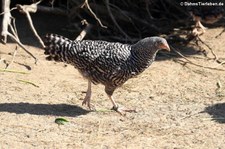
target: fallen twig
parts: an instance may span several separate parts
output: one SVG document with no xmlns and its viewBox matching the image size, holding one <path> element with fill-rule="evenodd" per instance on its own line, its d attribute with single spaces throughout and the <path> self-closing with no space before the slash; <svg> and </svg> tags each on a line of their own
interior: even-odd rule
<svg viewBox="0 0 225 149">
<path fill-rule="evenodd" d="M 198 64 L 197 64 L 193 62 L 187 58 L 182 54 L 175 49 L 175 48 L 171 46 L 171 49 L 175 52 L 180 56 L 186 60 L 187 62 L 185 63 L 189 63 L 193 65 L 207 69 L 215 70 L 220 71 L 225 71 L 225 69 L 223 69 L 212 67 L 205 66 Z"/>
<path fill-rule="evenodd" d="M 5 69 L 8 69 L 10 65 L 14 62 L 15 57 L 17 53 L 17 44 L 16 47 L 13 53 L 13 55 L 12 59 L 9 64 L 6 65 Z"/>
<path fill-rule="evenodd" d="M 4 69 L 0 69 L 0 72 L 8 72 L 13 73 L 26 74 L 30 74 L 27 72 L 14 70 Z"/>
<path fill-rule="evenodd" d="M 203 44 L 210 50 L 214 57 L 214 61 L 215 59 L 217 62 L 218 58 L 218 57 L 210 46 L 203 41 L 198 35 L 197 38 L 197 39 Z"/>
<path fill-rule="evenodd" d="M 223 61 L 219 64 L 221 65 L 225 64 L 225 61 Z"/>
<path fill-rule="evenodd" d="M 39 88 L 39 86 L 32 82 L 25 80 L 16 79 L 18 80 L 16 81 L 22 82 L 28 84 L 30 84 L 34 86 Z"/>
<path fill-rule="evenodd" d="M 225 31 L 225 27 L 221 32 L 222 33 L 220 33 L 214 38 L 217 38 L 222 35 Z"/>
<path fill-rule="evenodd" d="M 35 62 L 36 65 L 38 59 L 30 52 L 26 49 L 26 48 L 20 41 L 20 40 L 10 33 L 8 31 L 7 35 L 13 39 L 21 48 L 22 46 L 22 49 L 26 52 L 33 58 L 34 58 Z"/>
</svg>

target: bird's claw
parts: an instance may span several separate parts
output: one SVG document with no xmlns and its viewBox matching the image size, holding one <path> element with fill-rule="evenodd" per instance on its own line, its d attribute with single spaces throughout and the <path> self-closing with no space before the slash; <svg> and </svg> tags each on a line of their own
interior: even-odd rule
<svg viewBox="0 0 225 149">
<path fill-rule="evenodd" d="M 118 106 L 114 106 L 110 109 L 113 110 L 124 116 L 126 115 L 126 112 L 131 112 L 129 113 L 133 112 L 137 113 L 138 112 L 134 109 L 127 109 L 123 107 L 120 107 L 117 105 Z"/>
<path fill-rule="evenodd" d="M 87 106 L 89 110 L 94 111 L 96 110 L 94 104 L 93 106 L 90 102 L 90 98 L 86 97 L 85 97 L 82 103 L 82 106 L 86 105 Z"/>
</svg>

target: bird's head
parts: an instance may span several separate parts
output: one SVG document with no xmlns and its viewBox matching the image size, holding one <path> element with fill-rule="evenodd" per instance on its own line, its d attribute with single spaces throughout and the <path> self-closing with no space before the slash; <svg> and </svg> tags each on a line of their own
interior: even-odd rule
<svg viewBox="0 0 225 149">
<path fill-rule="evenodd" d="M 134 49 L 141 51 L 153 53 L 157 52 L 159 50 L 164 49 L 168 51 L 170 51 L 170 48 L 166 40 L 166 39 L 160 37 L 154 36 L 156 37 L 148 37 L 141 40 L 135 44 L 133 45 Z"/>
<path fill-rule="evenodd" d="M 153 42 L 155 48 L 158 50 L 164 49 L 168 51 L 170 51 L 170 48 L 166 40 L 166 39 L 159 37 L 150 37 L 150 40 L 152 40 L 152 44 Z"/>
</svg>

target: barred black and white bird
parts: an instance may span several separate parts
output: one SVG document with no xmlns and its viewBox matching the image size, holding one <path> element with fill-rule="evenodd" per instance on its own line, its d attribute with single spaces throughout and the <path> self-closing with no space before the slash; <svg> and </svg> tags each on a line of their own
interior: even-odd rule
<svg viewBox="0 0 225 149">
<path fill-rule="evenodd" d="M 105 91 L 111 101 L 113 105 L 113 109 L 122 114 L 125 112 L 129 112 L 130 110 L 123 108 L 119 107 L 115 101 L 112 96 L 116 88 L 120 87 L 122 85 L 129 79 L 139 74 L 149 67 L 154 60 L 157 52 L 162 49 L 170 50 L 169 46 L 167 42 L 164 38 L 156 37 L 151 37 L 145 38 L 132 45 L 127 44 L 123 44 L 116 42 L 109 42 L 98 40 L 94 41 L 90 40 L 77 41 L 73 41 L 67 38 L 54 34 L 47 34 L 44 41 L 45 45 L 45 54 L 48 55 L 47 59 L 50 60 L 65 62 L 74 66 L 88 81 L 88 87 L 85 98 L 82 103 L 84 106 L 84 104 L 91 108 L 90 99 L 91 101 L 91 83 L 96 84 L 103 84 L 105 87 Z"/>
</svg>

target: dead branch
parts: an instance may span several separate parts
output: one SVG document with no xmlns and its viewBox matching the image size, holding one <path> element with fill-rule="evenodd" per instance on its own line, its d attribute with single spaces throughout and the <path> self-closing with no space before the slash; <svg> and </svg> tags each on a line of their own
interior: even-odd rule
<svg viewBox="0 0 225 149">
<path fill-rule="evenodd" d="M 147 0 L 145 0 L 145 8 L 149 17 L 150 20 L 154 19 L 153 18 L 153 17 L 149 9 L 149 5 L 151 2 Z"/>
<path fill-rule="evenodd" d="M 41 1 L 38 2 L 30 5 L 23 5 L 23 6 L 19 4 L 16 5 L 16 6 L 19 11 L 20 12 L 26 15 L 27 18 L 32 31 L 33 31 L 33 32 L 35 36 L 36 37 L 43 48 L 45 47 L 44 43 L 38 34 L 33 24 L 32 19 L 30 15 L 30 11 L 31 13 L 35 13 L 37 10 L 37 6 Z"/>
<path fill-rule="evenodd" d="M 41 12 L 54 14 L 59 15 L 67 16 L 68 14 L 65 10 L 58 8 L 50 7 L 42 6 L 38 5 L 37 7 L 37 11 Z"/>
<path fill-rule="evenodd" d="M 11 17 L 12 23 L 9 24 L 10 29 L 13 34 L 16 38 L 19 38 L 18 35 L 15 23 L 15 18 L 13 17 Z M 13 22 L 13 26 L 12 24 Z"/>
<path fill-rule="evenodd" d="M 216 68 L 212 67 L 205 66 L 198 64 L 197 64 L 193 62 L 187 58 L 182 54 L 175 49 L 175 48 L 171 46 L 171 49 L 175 52 L 180 56 L 186 60 L 185 64 L 186 63 L 188 63 L 202 68 L 214 70 L 221 71 L 225 71 L 225 69 Z"/>
<path fill-rule="evenodd" d="M 37 58 L 25 48 L 25 46 L 21 43 L 17 33 L 17 31 L 15 23 L 15 18 L 11 17 L 13 25 L 11 24 L 9 25 L 10 29 L 13 34 L 12 34 L 7 31 L 7 35 L 11 37 L 9 38 L 12 38 L 20 47 L 32 57 L 35 59 L 35 65 L 37 62 Z"/>
<path fill-rule="evenodd" d="M 35 62 L 36 65 L 38 59 L 31 53 L 27 50 L 25 46 L 20 42 L 20 40 L 13 35 L 11 33 L 7 32 L 7 35 L 13 40 L 26 52 L 33 58 L 34 58 Z"/>
<path fill-rule="evenodd" d="M 128 24 L 129 23 L 132 24 L 134 29 L 137 31 L 139 39 L 140 37 L 141 39 L 141 32 L 139 28 L 137 26 L 133 20 L 136 20 L 133 18 L 130 17 L 132 16 L 128 16 L 133 14 L 129 13 L 128 13 L 122 10 L 118 7 L 112 4 L 109 4 L 111 7 L 117 9 L 117 10 L 113 12 L 118 12 L 122 15 L 121 16 L 120 18 L 118 17 L 116 18 L 127 20 L 129 20 Z M 131 37 L 130 40 L 132 40 Z"/>
<path fill-rule="evenodd" d="M 130 37 L 124 32 L 126 31 L 122 31 L 124 30 L 119 26 L 112 13 L 109 5 L 109 1 L 107 0 L 106 1 L 106 6 L 109 14 L 113 22 L 120 32 L 128 39 L 130 39 Z"/>
<path fill-rule="evenodd" d="M 37 5 L 42 1 L 39 1 L 39 2 L 31 4 L 32 5 L 23 5 L 17 4 L 17 9 L 22 13 L 30 12 L 31 13 L 36 13 L 38 11 L 48 13 L 52 13 L 54 14 L 67 16 L 67 12 L 65 10 L 58 8 L 51 7 L 41 6 Z"/>
<path fill-rule="evenodd" d="M 10 12 L 17 9 L 18 8 L 14 7 L 10 9 Z M 0 12 L 0 15 L 2 15 L 6 13 L 4 10 L 1 14 Z"/>
<path fill-rule="evenodd" d="M 34 26 L 30 15 L 29 12 L 26 12 L 26 16 L 29 22 L 29 24 L 34 34 L 43 48 L 45 47 L 44 43 L 38 34 Z"/>
<path fill-rule="evenodd" d="M 85 0 L 85 1 L 81 7 L 81 8 L 85 6 L 87 7 L 90 12 L 99 23 L 101 27 L 106 28 L 108 27 L 104 25 L 103 25 L 101 21 L 96 15 L 91 8 L 88 2 L 88 0 Z"/>
<path fill-rule="evenodd" d="M 16 6 L 19 11 L 19 12 L 24 13 L 28 12 L 35 13 L 36 13 L 37 9 L 37 5 L 41 3 L 43 0 L 41 0 L 37 2 L 30 5 L 23 5 L 17 4 Z"/>
<path fill-rule="evenodd" d="M 75 40 L 78 41 L 84 40 L 83 39 L 86 35 L 89 30 L 90 30 L 91 26 L 86 20 L 84 20 L 80 23 L 82 23 L 82 25 L 86 25 L 85 29 L 80 32 L 82 33 L 79 34 Z"/>
<path fill-rule="evenodd" d="M 4 12 L 3 15 L 2 27 L 2 31 L 1 34 L 3 43 L 6 43 L 7 42 L 7 38 L 8 26 L 10 24 L 11 20 L 10 17 L 11 19 L 10 6 L 10 0 L 3 0 L 2 3 L 2 11 Z"/>
</svg>

